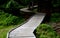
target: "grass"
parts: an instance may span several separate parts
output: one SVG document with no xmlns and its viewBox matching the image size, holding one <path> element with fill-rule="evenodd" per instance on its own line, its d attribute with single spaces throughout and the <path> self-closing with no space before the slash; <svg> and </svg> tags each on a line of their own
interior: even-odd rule
<svg viewBox="0 0 60 38">
<path fill-rule="evenodd" d="M 14 28 L 19 24 L 20 24 L 26 20 L 22 17 L 23 16 L 18 17 L 8 13 L 6 13 L 2 11 L 0 11 L 0 38 L 6 38 L 7 32 L 11 30 L 13 28 Z"/>
<path fill-rule="evenodd" d="M 7 27 L 3 26 L 0 26 L 0 38 L 6 38 L 7 34 L 9 31 L 10 30 L 15 27 L 17 27 L 12 25 L 10 26 L 5 26 Z"/>
<path fill-rule="evenodd" d="M 45 24 L 41 24 L 36 30 L 36 37 L 39 38 L 60 38 L 60 35 L 59 35 L 54 31 L 50 25 Z"/>
</svg>

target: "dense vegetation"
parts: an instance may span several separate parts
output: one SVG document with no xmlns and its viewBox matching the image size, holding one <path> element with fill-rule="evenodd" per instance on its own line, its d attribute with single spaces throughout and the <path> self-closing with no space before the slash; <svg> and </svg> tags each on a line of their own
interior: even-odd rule
<svg viewBox="0 0 60 38">
<path fill-rule="evenodd" d="M 7 26 L 12 24 L 13 25 L 19 24 L 20 21 L 21 23 L 24 19 L 23 20 L 22 16 L 18 17 L 17 16 L 13 16 L 13 15 L 8 13 L 0 12 L 0 27 L 2 25 Z M 21 21 L 21 19 L 22 19 L 22 20 Z"/>
<path fill-rule="evenodd" d="M 35 34 L 37 38 L 60 38 L 60 34 L 59 34 L 53 29 L 52 24 L 48 25 L 49 24 L 43 24 L 39 25 L 36 29 L 36 34 Z M 53 13 L 51 14 L 50 23 L 60 23 L 60 13 Z"/>
<path fill-rule="evenodd" d="M 38 28 L 37 26 L 36 33 L 36 37 L 39 38 L 60 38 L 60 35 L 57 34 L 56 31 L 54 31 L 52 27 L 50 25 L 46 24 L 41 24 Z"/>
<path fill-rule="evenodd" d="M 17 17 L 19 16 L 15 16 L 11 14 L 7 13 L 3 12 L 5 11 L 0 11 L 0 38 L 6 38 L 6 36 L 9 30 L 10 31 L 13 27 L 14 29 L 17 25 L 18 27 L 18 24 L 22 24 L 20 23 L 24 22 L 25 19 L 21 16 Z"/>
<path fill-rule="evenodd" d="M 0 38 L 6 38 L 6 35 L 8 31 L 15 27 L 19 24 L 21 24 L 24 20 L 25 22 L 25 18 L 23 18 L 21 12 L 20 13 L 20 8 L 26 7 L 29 6 L 29 3 L 31 0 L 0 0 Z M 60 38 L 60 36 L 56 34 L 56 33 L 52 28 L 51 26 L 46 24 L 43 24 L 39 26 L 36 30 L 36 37 L 39 38 Z M 59 18 L 60 15 L 60 11 L 59 13 L 55 12 L 57 13 L 54 12 L 51 17 L 50 23 L 51 22 L 60 22 L 60 16 Z M 53 9 L 60 7 L 60 0 L 52 0 L 51 2 L 53 6 L 54 7 L 56 7 Z M 39 0 L 37 0 L 33 0 L 36 4 L 38 1 Z M 33 10 L 34 12 L 36 11 L 34 10 Z"/>
<path fill-rule="evenodd" d="M 21 1 L 13 0 L 0 0 L 0 38 L 6 38 L 7 32 L 11 30 L 11 29 L 16 27 L 16 25 L 17 27 L 19 23 L 20 25 L 23 21 L 24 23 L 25 18 L 24 20 L 23 15 L 22 17 L 20 13 L 22 13 L 18 10 L 21 10 L 19 9 L 25 7 L 22 3 L 26 1 L 22 0 L 23 1 L 19 0 Z M 25 4 L 26 3 L 24 3 L 24 4 Z M 20 2 L 21 2 L 21 3 L 20 3 Z"/>
<path fill-rule="evenodd" d="M 28 5 L 31 0 L 0 0 L 0 9 L 1 7 L 4 8 L 9 8 L 13 6 L 15 6 L 12 8 L 16 7 L 14 8 L 20 8 L 21 5 L 25 6 Z M 53 0 L 50 2 L 54 5 L 52 6 L 58 7 L 56 6 L 60 6 L 60 0 Z M 37 0 L 33 0 L 35 3 L 39 1 Z"/>
<path fill-rule="evenodd" d="M 50 22 L 60 22 L 60 13 L 52 13 L 51 16 Z"/>
</svg>

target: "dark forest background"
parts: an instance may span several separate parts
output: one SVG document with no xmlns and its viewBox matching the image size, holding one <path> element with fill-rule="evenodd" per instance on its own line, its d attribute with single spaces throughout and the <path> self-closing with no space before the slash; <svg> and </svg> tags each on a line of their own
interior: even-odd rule
<svg viewBox="0 0 60 38">
<path fill-rule="evenodd" d="M 20 9 L 21 8 L 28 6 L 30 1 L 32 0 L 0 0 L 0 10 L 3 10 L 8 11 L 8 9 L 12 11 L 15 10 L 15 11 Z M 60 7 L 60 0 L 52 0 L 51 2 L 53 6 L 54 10 L 58 10 Z M 34 3 L 38 3 L 39 0 L 33 0 Z"/>
</svg>

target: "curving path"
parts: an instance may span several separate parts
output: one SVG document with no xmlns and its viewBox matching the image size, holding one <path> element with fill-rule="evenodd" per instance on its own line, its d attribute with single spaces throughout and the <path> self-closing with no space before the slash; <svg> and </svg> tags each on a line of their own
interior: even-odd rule
<svg viewBox="0 0 60 38">
<path fill-rule="evenodd" d="M 21 11 L 28 12 L 33 12 L 29 10 L 28 11 L 28 6 L 27 8 L 23 8 L 19 10 Z M 36 8 L 38 6 L 36 5 L 33 7 Z"/>
<path fill-rule="evenodd" d="M 40 25 L 43 20 L 45 16 L 45 13 L 38 13 L 36 14 L 29 19 L 31 20 L 27 20 L 29 21 L 19 27 L 9 32 L 8 36 L 6 37 L 9 38 L 36 38 L 34 34 L 33 33 L 35 29 L 36 29 L 38 25 Z"/>
</svg>

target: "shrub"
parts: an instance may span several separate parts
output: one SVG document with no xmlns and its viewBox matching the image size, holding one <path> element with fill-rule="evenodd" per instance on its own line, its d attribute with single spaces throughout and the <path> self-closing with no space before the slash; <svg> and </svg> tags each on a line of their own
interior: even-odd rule
<svg viewBox="0 0 60 38">
<path fill-rule="evenodd" d="M 38 28 L 37 26 L 36 33 L 36 37 L 39 38 L 57 38 L 58 37 L 59 38 L 59 34 L 58 36 L 57 33 L 53 30 L 51 26 L 47 24 L 41 24 Z"/>
</svg>

